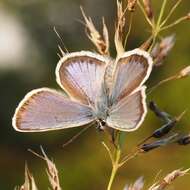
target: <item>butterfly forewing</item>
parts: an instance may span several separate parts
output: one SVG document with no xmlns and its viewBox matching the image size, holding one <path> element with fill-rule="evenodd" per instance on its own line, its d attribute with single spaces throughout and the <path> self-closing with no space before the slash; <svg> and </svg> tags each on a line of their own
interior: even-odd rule
<svg viewBox="0 0 190 190">
<path fill-rule="evenodd" d="M 106 122 L 107 122 L 108 126 L 123 131 L 131 131 L 135 130 L 140 126 L 143 121 L 147 111 L 145 100 L 145 86 L 144 86 L 139 89 L 135 91 L 131 94 L 122 99 L 119 103 L 113 106 L 109 112 L 109 115 Z"/>
<path fill-rule="evenodd" d="M 111 100 L 113 104 L 116 103 L 129 94 L 144 83 L 149 76 L 152 69 L 152 60 L 148 53 L 144 51 L 139 49 L 136 49 L 125 53 L 120 57 L 116 60 L 116 65 L 113 78 L 114 78 L 112 89 L 110 96 L 110 100 Z"/>
<path fill-rule="evenodd" d="M 16 110 L 15 114 L 13 118 L 13 126 L 16 130 L 26 132 L 33 132 L 53 130 L 75 127 L 84 125 L 89 123 L 93 121 L 94 119 L 92 112 L 90 107 L 84 105 L 77 102 L 74 102 L 65 97 L 61 94 L 55 91 L 45 88 L 34 90 L 27 94 L 25 98 L 21 102 Z"/>
<path fill-rule="evenodd" d="M 82 103 L 89 104 L 89 103 L 94 104 L 94 103 L 101 92 L 101 87 L 103 80 L 106 64 L 107 59 L 102 56 L 99 55 L 94 53 L 83 51 L 82 52 L 72 53 L 63 57 L 58 64 L 57 68 L 56 69 L 56 74 L 57 80 L 58 82 L 65 91 L 73 98 L 82 102 Z"/>
</svg>

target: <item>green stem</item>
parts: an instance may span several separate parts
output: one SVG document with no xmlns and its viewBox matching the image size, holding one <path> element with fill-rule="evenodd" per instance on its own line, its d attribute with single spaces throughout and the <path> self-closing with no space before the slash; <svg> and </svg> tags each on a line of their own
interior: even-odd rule
<svg viewBox="0 0 190 190">
<path fill-rule="evenodd" d="M 177 79 L 177 76 L 179 75 L 174 75 L 172 76 L 171 76 L 157 83 L 155 86 L 151 87 L 147 93 L 147 95 L 148 95 L 157 88 L 162 85 L 165 84 L 165 83 L 170 81 L 173 80 Z"/>
<path fill-rule="evenodd" d="M 157 29 L 161 28 L 160 27 L 160 24 L 162 20 L 162 19 L 165 9 L 167 1 L 168 0 L 163 0 L 163 3 L 161 9 L 160 14 L 158 18 L 157 25 Z"/>
<path fill-rule="evenodd" d="M 138 5 L 140 8 L 143 14 L 149 25 L 153 28 L 153 25 L 151 21 L 147 16 L 142 4 L 141 3 L 140 1 L 137 1 Z"/>
<path fill-rule="evenodd" d="M 114 160 L 111 174 L 109 182 L 107 188 L 107 190 L 111 190 L 112 185 L 115 178 L 117 172 L 119 168 L 119 163 L 121 155 L 121 151 L 118 147 L 116 150 L 116 155 Z"/>
<path fill-rule="evenodd" d="M 155 27 L 153 27 L 152 32 L 153 37 L 153 41 L 151 47 L 150 46 L 149 51 L 150 53 L 156 41 L 156 39 L 161 29 L 160 27 L 162 27 L 160 25 L 162 20 L 165 9 L 167 2 L 167 0 L 163 0 L 162 6 L 160 12 L 157 22 Z"/>
<path fill-rule="evenodd" d="M 178 0 L 176 4 L 173 6 L 168 15 L 165 19 L 161 24 L 160 27 L 161 25 L 161 27 L 165 25 L 165 24 L 171 16 L 172 14 L 176 9 L 181 2 L 183 0 Z"/>
<path fill-rule="evenodd" d="M 165 30 L 174 26 L 187 19 L 185 18 L 187 17 L 182 17 L 180 18 L 174 22 L 162 28 L 161 27 L 161 31 Z"/>
<path fill-rule="evenodd" d="M 148 51 L 150 54 L 152 50 L 156 41 L 157 34 L 152 33 L 154 34 L 152 35 L 153 37 L 152 43 L 149 49 L 148 50 Z"/>
<path fill-rule="evenodd" d="M 126 48 L 127 41 L 131 31 L 132 26 L 133 14 L 134 13 L 131 13 L 130 18 L 128 31 L 125 38 L 124 44 L 124 48 Z"/>
</svg>

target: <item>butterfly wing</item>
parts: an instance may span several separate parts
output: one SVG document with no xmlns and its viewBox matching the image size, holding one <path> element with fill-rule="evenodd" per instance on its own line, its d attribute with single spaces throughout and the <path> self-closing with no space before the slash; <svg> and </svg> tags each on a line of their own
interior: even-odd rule
<svg viewBox="0 0 190 190">
<path fill-rule="evenodd" d="M 42 88 L 40 89 L 34 90 L 28 93 L 18 106 L 15 112 L 12 122 L 13 122 L 13 126 L 17 131 L 26 132 L 37 132 L 42 131 L 55 130 L 80 126 L 90 123 L 94 120 L 92 113 L 91 108 L 85 105 L 74 102 L 65 97 L 61 94 L 53 90 L 46 88 Z"/>
<path fill-rule="evenodd" d="M 148 53 L 144 51 L 139 49 L 136 49 L 125 53 L 120 57 L 116 60 L 116 67 L 114 70 L 113 79 L 113 84 L 112 89 L 110 93 L 110 100 L 114 105 L 115 101 L 116 103 L 126 96 L 128 95 L 137 88 L 143 85 L 143 84 L 147 79 L 149 76 L 152 69 L 152 59 Z"/>
<path fill-rule="evenodd" d="M 152 69 L 152 60 L 148 53 L 140 49 L 136 49 L 125 53 L 117 59 L 115 70 L 113 76 L 113 84 L 112 89 L 110 93 L 110 103 L 111 107 L 107 121 L 108 125 L 113 128 L 124 131 L 131 131 L 136 130 L 140 126 L 144 119 L 147 112 L 146 103 L 145 86 L 141 85 L 146 81 L 149 76 Z"/>
<path fill-rule="evenodd" d="M 142 86 L 142 87 L 135 91 L 131 94 L 122 99 L 118 104 L 112 106 L 111 110 L 109 111 L 109 115 L 106 122 L 108 125 L 109 126 L 118 130 L 125 131 L 132 131 L 137 129 L 142 123 L 147 112 L 146 104 L 145 99 L 145 91 L 146 87 L 144 86 Z"/>
<path fill-rule="evenodd" d="M 67 55 L 66 55 L 60 60 L 56 69 L 56 76 L 58 84 L 69 94 L 71 98 L 75 98 L 74 99 L 86 104 L 94 104 L 101 91 L 101 87 L 103 80 L 106 64 L 107 60 L 108 59 L 100 55 L 90 52 L 84 51 L 80 51 L 82 52 L 71 53 Z"/>
</svg>

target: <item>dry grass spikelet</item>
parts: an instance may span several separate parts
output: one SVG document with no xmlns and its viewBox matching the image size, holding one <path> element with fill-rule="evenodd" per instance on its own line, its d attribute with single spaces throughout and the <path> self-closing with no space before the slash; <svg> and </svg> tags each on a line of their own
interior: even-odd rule
<svg viewBox="0 0 190 190">
<path fill-rule="evenodd" d="M 190 66 L 188 66 L 186 67 L 179 72 L 178 78 L 183 78 L 189 76 L 190 76 Z"/>
<path fill-rule="evenodd" d="M 178 169 L 176 170 L 175 170 L 167 175 L 164 179 L 157 183 L 152 185 L 148 190 L 163 190 L 167 188 L 171 183 L 179 177 L 183 176 L 189 172 L 190 170 L 190 169 L 183 170 L 179 169 Z"/>
<path fill-rule="evenodd" d="M 38 157 L 42 159 L 46 162 L 47 166 L 46 172 L 48 177 L 48 179 L 51 185 L 51 189 L 54 190 L 62 190 L 62 187 L 61 189 L 59 178 L 58 171 L 55 164 L 54 163 L 54 162 L 49 159 L 46 154 L 42 147 L 41 146 L 41 150 L 43 155 L 39 155 L 39 154 L 30 149 L 28 150 L 32 153 Z"/>
<path fill-rule="evenodd" d="M 116 51 L 117 51 L 117 55 L 121 54 L 125 51 L 124 49 L 123 42 L 123 38 L 124 30 L 126 22 L 125 15 L 127 9 L 128 8 L 124 9 L 123 4 L 124 3 L 120 2 L 117 0 L 117 13 L 116 26 L 114 39 Z"/>
<path fill-rule="evenodd" d="M 135 182 L 136 183 L 129 185 L 131 186 L 126 185 L 124 189 L 125 190 L 142 190 L 144 185 L 143 177 L 139 177 Z"/>
<path fill-rule="evenodd" d="M 30 172 L 27 166 L 27 163 L 25 166 L 25 180 L 24 184 L 20 187 L 16 187 L 15 190 L 38 190 L 37 186 L 36 185 L 34 178 Z"/>
<path fill-rule="evenodd" d="M 148 18 L 151 19 L 154 17 L 153 10 L 151 2 L 151 0 L 143 0 L 144 8 Z"/>
<path fill-rule="evenodd" d="M 104 18 L 102 19 L 103 29 L 103 35 L 101 35 L 99 31 L 96 29 L 94 24 L 93 23 L 92 19 L 89 17 L 88 19 L 87 17 L 82 7 L 81 6 L 81 11 L 84 19 L 87 30 L 86 35 L 87 33 L 87 36 L 95 46 L 100 54 L 105 55 L 109 55 L 109 36 L 107 26 L 106 26 Z"/>
<path fill-rule="evenodd" d="M 153 49 L 151 53 L 152 56 L 154 60 L 154 64 L 155 66 L 159 66 L 163 64 L 162 63 L 165 58 L 169 53 L 173 47 L 175 43 L 175 35 L 172 34 L 172 35 L 167 36 L 163 38 L 160 42 L 161 43 L 156 43 L 156 44 Z"/>
<path fill-rule="evenodd" d="M 135 11 L 135 7 L 137 2 L 137 0 L 128 0 L 127 7 L 128 10 L 131 11 Z"/>
<path fill-rule="evenodd" d="M 58 171 L 55 164 L 54 163 L 54 162 L 49 159 L 43 149 L 41 147 L 42 152 L 44 157 L 43 157 L 46 162 L 47 166 L 46 172 L 48 176 L 48 178 L 52 188 L 52 190 L 62 190 L 61 186 L 60 185 L 58 173 Z"/>
<path fill-rule="evenodd" d="M 188 19 L 190 19 L 190 13 L 187 14 Z"/>
</svg>

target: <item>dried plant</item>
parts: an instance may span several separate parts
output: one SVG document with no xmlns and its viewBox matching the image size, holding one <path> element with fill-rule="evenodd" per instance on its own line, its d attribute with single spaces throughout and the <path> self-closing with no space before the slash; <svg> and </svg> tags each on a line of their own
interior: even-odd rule
<svg viewBox="0 0 190 190">
<path fill-rule="evenodd" d="M 135 11 L 135 7 L 136 7 L 137 0 L 128 0 L 127 5 L 127 9 L 130 11 Z"/>
<path fill-rule="evenodd" d="M 152 6 L 151 1 L 152 0 L 143 0 L 144 8 L 147 16 L 151 21 L 153 19 L 154 15 Z"/>
<path fill-rule="evenodd" d="M 29 149 L 30 153 L 31 152 L 38 157 L 42 159 L 46 162 L 47 166 L 46 172 L 48 177 L 49 183 L 50 181 L 51 189 L 54 190 L 62 190 L 61 186 L 60 185 L 58 171 L 55 164 L 54 163 L 54 162 L 49 159 L 46 154 L 42 147 L 41 146 L 42 155 L 40 155 L 32 150 Z"/>
<path fill-rule="evenodd" d="M 123 39 L 125 24 L 126 23 L 125 14 L 127 9 L 125 8 L 124 10 L 123 4 L 124 3 L 120 2 L 117 0 L 117 11 L 116 26 L 114 39 L 116 50 L 118 55 L 123 53 L 125 50 L 124 51 Z"/>
<path fill-rule="evenodd" d="M 171 184 L 178 178 L 183 176 L 189 173 L 190 169 L 183 170 L 179 169 L 173 171 L 167 175 L 161 180 L 159 182 L 155 183 L 150 187 L 149 186 L 148 190 L 163 190 L 165 189 Z M 144 186 L 144 182 L 142 177 L 141 177 L 137 179 L 135 183 L 128 186 L 127 184 L 124 189 L 125 190 L 141 190 L 145 189 L 143 188 Z"/>
<path fill-rule="evenodd" d="M 168 176 L 164 177 L 164 179 L 157 183 L 152 185 L 148 190 L 163 190 L 167 188 L 171 183 L 179 177 L 183 176 L 189 172 L 190 170 L 190 169 L 183 170 L 179 169 L 177 170 L 175 170 L 167 175 Z"/>
<path fill-rule="evenodd" d="M 167 36 L 162 39 L 160 43 L 156 43 L 152 50 L 151 54 L 154 60 L 154 66 L 161 66 L 165 58 L 169 53 L 170 51 L 173 47 L 175 43 L 175 35 L 169 35 L 171 36 Z"/>
<path fill-rule="evenodd" d="M 91 18 L 89 17 L 88 19 L 87 17 L 82 7 L 81 6 L 81 11 L 84 19 L 86 28 L 87 28 L 87 33 L 86 31 L 87 36 L 96 47 L 99 53 L 105 55 L 109 55 L 109 36 L 107 26 L 106 26 L 104 18 L 102 18 L 103 29 L 103 33 L 102 37 L 101 35 L 97 29 L 95 27 Z"/>
<path fill-rule="evenodd" d="M 34 178 L 30 172 L 27 166 L 27 163 L 25 166 L 25 180 L 24 184 L 20 187 L 16 187 L 15 190 L 38 190 L 35 182 Z"/>
<path fill-rule="evenodd" d="M 53 161 L 50 160 L 45 153 L 43 149 L 42 148 L 42 152 L 47 165 L 47 170 L 46 170 L 50 184 L 51 184 L 52 190 L 60 190 L 63 188 L 61 188 L 59 180 L 58 171 Z"/>
<path fill-rule="evenodd" d="M 124 189 L 125 190 L 142 190 L 144 185 L 143 177 L 141 177 L 137 179 L 134 184 L 128 185 L 130 186 L 126 185 Z"/>
</svg>

